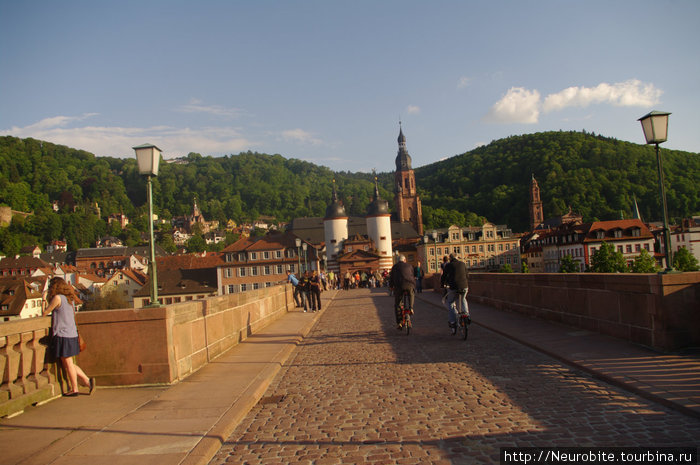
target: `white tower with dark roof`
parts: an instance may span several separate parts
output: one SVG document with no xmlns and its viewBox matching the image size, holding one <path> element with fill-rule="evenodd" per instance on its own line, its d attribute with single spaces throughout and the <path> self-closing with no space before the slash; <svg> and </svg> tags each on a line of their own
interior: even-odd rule
<svg viewBox="0 0 700 465">
<path fill-rule="evenodd" d="M 342 204 L 338 199 L 335 186 L 335 180 L 333 180 L 333 193 L 332 200 L 328 207 L 323 221 L 324 225 L 324 236 L 326 247 L 327 270 L 339 273 L 339 265 L 337 261 L 337 257 L 343 247 L 343 243 L 348 237 L 348 217 Z"/>
<path fill-rule="evenodd" d="M 379 270 L 389 269 L 393 266 L 392 251 L 391 218 L 387 201 L 380 199 L 379 194 L 376 176 L 375 179 L 375 189 L 373 201 L 370 203 L 367 214 L 366 219 L 367 230 L 369 238 L 374 242 L 379 257 Z"/>
</svg>

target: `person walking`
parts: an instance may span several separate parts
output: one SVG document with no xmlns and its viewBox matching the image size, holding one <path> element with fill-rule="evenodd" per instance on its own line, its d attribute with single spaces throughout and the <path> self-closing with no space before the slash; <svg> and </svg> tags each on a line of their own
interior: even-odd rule
<svg viewBox="0 0 700 465">
<path fill-rule="evenodd" d="M 71 390 L 63 396 L 74 397 L 79 395 L 79 381 L 84 385 L 89 387 L 89 395 L 95 390 L 95 379 L 88 377 L 80 367 L 74 362 L 73 357 L 80 353 L 79 337 L 75 317 L 75 304 L 77 300 L 72 286 L 61 277 L 53 277 L 50 282 L 46 298 L 44 303 L 45 307 L 42 311 L 43 315 L 52 314 L 52 335 L 48 349 L 54 358 L 61 361 L 62 366 L 68 378 Z"/>
<path fill-rule="evenodd" d="M 422 282 L 424 274 L 424 273 L 421 267 L 421 262 L 419 261 L 418 260 L 417 265 L 414 269 L 414 275 L 416 283 L 416 292 L 418 293 L 422 293 Z"/>
<path fill-rule="evenodd" d="M 458 259 L 453 252 L 449 256 L 449 260 L 444 266 L 440 284 L 445 288 L 447 288 L 446 301 L 448 312 L 448 322 L 452 335 L 455 335 L 457 330 L 457 310 L 456 299 L 460 298 L 463 312 L 467 313 L 467 323 L 471 324 L 471 319 L 466 297 L 468 289 L 467 269 L 466 264 Z"/>
<path fill-rule="evenodd" d="M 314 312 L 321 310 L 321 287 L 322 285 L 320 276 L 318 271 L 314 270 L 310 278 L 309 283 L 311 306 L 311 310 Z"/>
<path fill-rule="evenodd" d="M 410 264 L 406 263 L 406 256 L 400 255 L 397 263 L 392 267 L 390 275 L 391 279 L 391 288 L 393 288 L 394 300 L 394 308 L 396 319 L 397 329 L 401 330 L 403 328 L 402 323 L 402 316 L 400 306 L 404 291 L 408 292 L 409 298 L 409 309 L 411 314 L 413 314 L 415 287 L 415 280 L 413 268 Z"/>
</svg>

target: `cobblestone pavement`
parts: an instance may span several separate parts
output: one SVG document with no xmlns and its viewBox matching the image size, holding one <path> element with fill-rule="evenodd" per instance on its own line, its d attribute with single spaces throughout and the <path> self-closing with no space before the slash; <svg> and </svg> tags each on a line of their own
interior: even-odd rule
<svg viewBox="0 0 700 465">
<path fill-rule="evenodd" d="M 390 298 L 384 289 L 340 291 L 312 331 L 295 352 L 258 405 L 245 418 L 210 463 L 263 464 L 424 464 L 499 463 L 499 447 L 584 446 L 699 446 L 700 421 L 658 405 L 586 375 L 541 354 L 473 324 L 467 343 L 449 335 L 445 311 L 417 300 L 412 335 L 395 330 Z"/>
</svg>

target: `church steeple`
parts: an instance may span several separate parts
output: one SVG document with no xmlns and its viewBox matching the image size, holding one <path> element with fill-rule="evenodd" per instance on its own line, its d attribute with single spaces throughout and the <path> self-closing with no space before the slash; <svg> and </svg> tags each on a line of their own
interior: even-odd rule
<svg viewBox="0 0 700 465">
<path fill-rule="evenodd" d="M 415 179 L 415 175 L 411 165 L 411 158 L 407 151 L 406 142 L 406 138 L 402 131 L 401 122 L 400 125 L 400 130 L 398 138 L 398 153 L 395 160 L 396 167 L 395 176 L 395 201 L 398 221 L 411 223 L 420 236 L 423 234 L 422 216 L 422 209 L 420 199 L 417 193 Z"/>
<path fill-rule="evenodd" d="M 540 195 L 540 190 L 533 172 L 531 181 L 529 209 L 530 217 L 530 228 L 532 232 L 544 223 L 542 205 Z"/>
<path fill-rule="evenodd" d="M 406 138 L 402 132 L 401 123 L 400 123 L 400 132 L 398 138 L 398 143 L 399 147 L 396 159 L 395 158 L 396 169 L 397 171 L 406 170 L 412 170 L 411 163 L 411 158 L 407 151 L 406 144 Z"/>
</svg>

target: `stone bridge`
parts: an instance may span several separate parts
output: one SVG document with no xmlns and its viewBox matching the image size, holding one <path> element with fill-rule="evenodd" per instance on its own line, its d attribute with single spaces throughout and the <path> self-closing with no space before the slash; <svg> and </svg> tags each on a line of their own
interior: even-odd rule
<svg viewBox="0 0 700 465">
<path fill-rule="evenodd" d="M 647 285 L 629 282 L 595 286 L 608 297 L 582 297 L 585 302 L 552 309 L 531 304 L 543 292 L 582 296 L 571 281 L 554 276 L 527 276 L 526 286 L 504 275 L 471 276 L 470 303 L 474 320 L 467 343 L 449 335 L 439 293 L 426 292 L 418 296 L 414 332 L 409 336 L 395 330 L 386 288 L 325 292 L 323 313 L 304 313 L 294 308 L 289 290 L 283 286 L 158 309 L 87 312 L 77 316 L 90 348 L 77 360 L 89 374 L 97 376 L 99 388 L 94 395 L 43 403 L 61 393 L 53 368 L 43 364 L 39 339 L 47 327 L 46 319 L 0 324 L 0 361 L 3 367 L 4 420 L 0 421 L 0 463 L 396 463 L 497 463 L 501 446 L 697 446 L 700 435 L 700 361 L 696 355 L 654 351 L 629 342 L 624 336 L 644 334 L 642 322 L 649 322 L 651 339 L 691 347 L 696 328 L 672 324 L 677 318 L 660 315 L 670 302 L 684 303 L 674 311 L 697 319 L 698 279 L 685 278 L 646 277 Z M 625 323 L 629 299 L 649 304 L 641 310 L 650 316 Z M 615 320 L 617 339 L 595 331 L 604 319 Z M 578 327 L 560 325 L 567 320 L 571 307 L 584 322 Z M 612 297 L 621 291 L 643 293 L 647 297 Z M 507 301 L 510 295 L 519 295 L 522 303 Z M 563 283 L 565 290 L 552 289 L 555 283 Z M 528 317 L 504 309 L 525 311 Z M 610 301 L 611 313 L 601 308 Z"/>
</svg>

